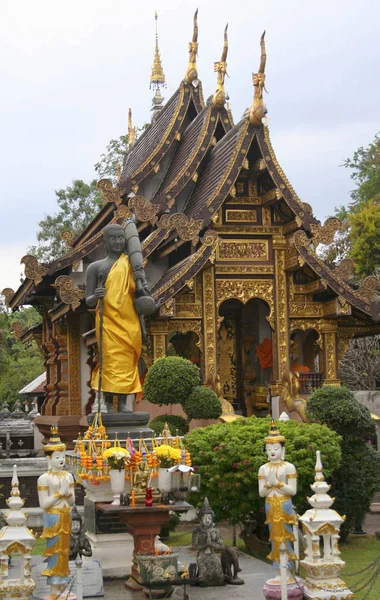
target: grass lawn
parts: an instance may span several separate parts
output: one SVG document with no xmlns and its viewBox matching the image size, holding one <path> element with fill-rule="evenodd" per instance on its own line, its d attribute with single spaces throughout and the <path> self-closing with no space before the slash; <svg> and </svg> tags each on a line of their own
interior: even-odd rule
<svg viewBox="0 0 380 600">
<path fill-rule="evenodd" d="M 32 554 L 33 555 L 42 555 L 45 549 L 46 545 L 46 540 L 44 539 L 38 538 L 38 540 L 37 538 L 33 547 Z"/>
<path fill-rule="evenodd" d="M 360 575 L 349 577 L 345 576 L 346 573 L 350 573 L 360 571 L 372 562 L 376 558 L 380 555 L 380 541 L 373 535 L 356 536 L 351 534 L 345 543 L 340 544 L 341 558 L 346 562 L 346 566 L 342 574 L 342 578 L 350 588 L 365 575 L 366 577 L 362 583 L 368 580 L 369 576 L 375 572 L 370 570 Z M 373 587 L 366 600 L 379 600 L 380 596 L 380 573 Z M 369 588 L 362 589 L 362 591 L 355 593 L 355 600 L 363 600 Z M 380 563 L 377 566 L 380 572 Z"/>
</svg>

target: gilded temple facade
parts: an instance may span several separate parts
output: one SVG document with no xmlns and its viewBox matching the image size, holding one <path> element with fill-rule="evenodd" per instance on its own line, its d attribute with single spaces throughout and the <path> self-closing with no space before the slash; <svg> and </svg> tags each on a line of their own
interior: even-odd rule
<svg viewBox="0 0 380 600">
<path fill-rule="evenodd" d="M 339 385 L 338 364 L 352 338 L 378 332 L 380 308 L 375 299 L 378 279 L 369 277 L 356 290 L 350 282 L 353 265 L 348 259 L 332 269 L 318 255 L 318 245 L 331 242 L 341 222 L 332 217 L 322 226 L 308 205 L 300 200 L 283 172 L 272 147 L 268 128 L 263 122 L 266 111 L 263 99 L 266 53 L 263 35 L 258 72 L 253 75 L 253 102 L 236 125 L 228 107 L 224 85 L 227 63 L 228 42 L 225 30 L 221 60 L 215 63 L 216 91 L 206 102 L 197 70 L 198 29 L 196 15 L 186 75 L 165 105 L 159 88 L 165 81 L 157 45 L 151 81 L 156 89 L 152 109 L 152 121 L 138 139 L 129 120 L 130 147 L 116 185 L 104 178 L 98 184 L 103 193 L 104 207 L 79 236 L 64 232 L 68 252 L 50 264 L 39 264 L 33 256 L 23 257 L 26 278 L 17 291 L 3 290 L 10 308 L 34 304 L 42 316 L 42 324 L 28 331 L 14 331 L 24 340 L 35 338 L 45 359 L 47 377 L 45 397 L 41 411 L 44 416 L 78 417 L 90 412 L 95 395 L 89 384 L 97 356 L 93 312 L 84 304 L 84 283 L 87 264 L 104 256 L 102 229 L 111 222 L 123 224 L 128 217 L 136 220 L 143 248 L 147 278 L 154 298 L 163 301 L 158 313 L 147 322 L 148 339 L 143 351 L 142 377 L 154 360 L 167 354 L 184 356 L 199 365 L 204 383 L 220 387 L 223 396 L 245 415 L 267 412 L 267 394 L 280 395 L 285 410 L 294 418 L 304 418 L 304 398 L 313 388 L 328 384 Z"/>
</svg>

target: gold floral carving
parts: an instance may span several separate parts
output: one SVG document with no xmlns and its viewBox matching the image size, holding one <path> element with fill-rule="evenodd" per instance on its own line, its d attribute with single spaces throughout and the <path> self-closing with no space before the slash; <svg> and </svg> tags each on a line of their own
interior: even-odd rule
<svg viewBox="0 0 380 600">
<path fill-rule="evenodd" d="M 14 335 L 17 339 L 20 339 L 26 330 L 21 323 L 17 322 L 14 322 L 10 324 L 13 331 Z"/>
<path fill-rule="evenodd" d="M 329 217 L 323 225 L 319 224 L 311 224 L 312 241 L 316 248 L 320 243 L 329 244 L 333 242 L 334 238 L 336 232 L 342 230 L 342 221 L 335 217 Z"/>
<path fill-rule="evenodd" d="M 130 219 L 132 216 L 132 214 L 130 210 L 127 205 L 123 204 L 120 204 L 114 212 L 114 219 L 117 220 L 123 219 L 124 220 Z"/>
<path fill-rule="evenodd" d="M 35 256 L 30 255 L 26 255 L 21 258 L 20 263 L 25 265 L 25 277 L 29 279 L 33 280 L 35 287 L 41 282 L 43 277 L 47 274 L 48 268 L 38 262 Z"/>
<path fill-rule="evenodd" d="M 258 298 L 266 302 L 270 309 L 270 313 L 267 319 L 272 329 L 274 329 L 274 311 L 273 288 L 273 280 L 245 279 L 230 279 L 232 280 L 216 279 L 216 294 L 217 306 L 218 310 L 223 301 L 232 298 L 236 298 L 245 304 L 252 298 Z"/>
<path fill-rule="evenodd" d="M 171 319 L 168 324 L 168 329 L 170 333 L 174 332 L 185 333 L 191 332 L 195 333 L 198 337 L 198 341 L 196 344 L 199 348 L 202 353 L 203 351 L 202 323 L 202 319 L 189 319 L 191 320 L 183 319 Z"/>
<path fill-rule="evenodd" d="M 338 328 L 337 339 L 337 351 L 338 363 L 340 362 L 347 350 L 350 342 L 354 335 L 354 331 L 340 331 Z"/>
<path fill-rule="evenodd" d="M 185 241 L 191 241 L 194 245 L 200 240 L 198 235 L 202 227 L 203 221 L 202 219 L 196 220 L 181 213 L 171 215 L 170 220 L 170 226 L 174 227 L 178 233 L 180 238 Z"/>
<path fill-rule="evenodd" d="M 289 372 L 289 343 L 288 320 L 288 304 L 285 265 L 285 247 L 275 246 L 281 241 L 274 238 L 275 269 L 276 291 L 276 329 L 278 356 L 278 379 L 281 379 L 285 374 Z"/>
<path fill-rule="evenodd" d="M 75 237 L 73 232 L 71 231 L 62 231 L 60 235 L 60 239 L 65 242 L 66 246 L 68 246 L 70 249 L 73 245 L 74 237 Z"/>
<path fill-rule="evenodd" d="M 81 301 L 85 296 L 85 291 L 77 287 L 76 286 L 72 278 L 66 275 L 62 275 L 57 278 L 52 286 L 56 289 L 59 296 L 61 300 L 64 304 L 71 305 L 72 310 L 74 310 L 80 306 Z"/>
<path fill-rule="evenodd" d="M 153 344 L 154 352 L 153 359 L 154 361 L 158 359 L 159 358 L 164 357 L 166 354 L 167 334 L 163 333 L 154 333 L 153 336 Z"/>
<path fill-rule="evenodd" d="M 255 210 L 239 209 L 241 210 L 233 209 L 227 209 L 225 215 L 226 213 L 226 222 L 252 222 L 257 223 L 257 211 Z"/>
<path fill-rule="evenodd" d="M 289 315 L 291 318 L 298 317 L 323 317 L 323 305 L 319 303 L 307 302 L 294 302 L 290 301 L 289 304 Z"/>
<path fill-rule="evenodd" d="M 352 277 L 354 270 L 354 262 L 352 259 L 346 258 L 341 261 L 336 267 L 333 271 L 333 275 L 338 277 L 340 279 L 347 281 Z"/>
<path fill-rule="evenodd" d="M 163 317 L 171 317 L 175 316 L 176 312 L 176 303 L 175 298 L 170 298 L 168 301 L 163 304 L 160 308 L 160 316 Z"/>
<path fill-rule="evenodd" d="M 107 179 L 102 179 L 97 182 L 97 189 L 100 189 L 102 192 L 103 200 L 104 204 L 110 203 L 114 203 L 116 207 L 119 206 L 122 200 L 120 189 L 118 185 L 114 186 L 111 180 Z"/>
<path fill-rule="evenodd" d="M 326 365 L 326 372 L 325 381 L 333 383 L 337 381 L 337 371 L 336 348 L 336 334 L 333 330 L 328 332 L 324 332 L 325 361 Z"/>
<path fill-rule="evenodd" d="M 243 260 L 264 261 L 268 260 L 269 249 L 268 248 L 268 240 L 263 240 L 259 242 L 247 242 L 232 240 L 226 240 L 224 239 L 217 252 L 217 260 L 229 260 L 238 261 Z"/>
<path fill-rule="evenodd" d="M 157 222 L 157 213 L 159 212 L 160 204 L 153 204 L 147 200 L 142 196 L 137 195 L 130 198 L 128 202 L 128 208 L 134 212 L 138 220 L 142 222 L 150 222 L 154 226 Z"/>
<path fill-rule="evenodd" d="M 365 301 L 369 302 L 373 302 L 376 298 L 376 294 L 377 290 L 380 286 L 380 282 L 378 278 L 374 276 L 367 276 L 361 283 L 359 287 L 358 293 Z"/>
<path fill-rule="evenodd" d="M 215 286 L 214 267 L 212 266 L 205 269 L 202 274 L 203 280 L 203 315 L 204 335 L 205 337 L 204 342 L 205 380 L 210 381 L 214 378 L 217 371 L 217 353 L 216 330 L 216 326 L 215 317 L 216 313 L 215 294 Z"/>
<path fill-rule="evenodd" d="M 271 265 L 268 266 L 264 265 L 257 266 L 255 265 L 226 265 L 216 264 L 216 274 L 221 274 L 258 275 L 265 275 L 274 273 L 274 267 Z"/>
<path fill-rule="evenodd" d="M 81 355 L 80 348 L 81 344 L 80 325 L 80 315 L 76 314 L 72 314 L 68 316 L 67 338 L 68 374 L 68 385 L 69 415 L 76 415 L 81 414 Z"/>
<path fill-rule="evenodd" d="M 11 288 L 4 288 L 1 293 L 4 297 L 6 306 L 8 306 L 9 302 L 15 293 L 13 289 Z"/>
<path fill-rule="evenodd" d="M 186 318 L 197 318 L 202 316 L 202 307 L 201 303 L 177 303 L 177 307 L 176 314 L 177 317 Z"/>
</svg>

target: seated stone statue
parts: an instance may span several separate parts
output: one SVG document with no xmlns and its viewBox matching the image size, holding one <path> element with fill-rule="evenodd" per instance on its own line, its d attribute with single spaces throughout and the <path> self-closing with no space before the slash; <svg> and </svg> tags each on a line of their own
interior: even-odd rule
<svg viewBox="0 0 380 600">
<path fill-rule="evenodd" d="M 199 525 L 194 531 L 192 537 L 192 545 L 194 549 L 198 551 L 197 558 L 199 585 L 204 587 L 213 586 L 221 586 L 225 585 L 225 579 L 218 553 L 224 549 L 224 544 L 219 531 L 215 528 L 214 521 L 215 515 L 210 506 L 207 498 L 205 498 L 202 506 L 199 512 Z"/>
<path fill-rule="evenodd" d="M 71 519 L 72 529 L 70 541 L 70 549 L 69 560 L 75 560 L 79 554 L 79 556 L 92 557 L 92 550 L 91 545 L 86 535 L 85 529 L 83 524 L 83 520 L 81 516 L 78 511 L 76 506 L 74 506 L 71 513 Z"/>
<path fill-rule="evenodd" d="M 134 395 L 142 390 L 138 368 L 138 362 L 141 355 L 143 316 L 152 314 L 156 309 L 156 305 L 148 290 L 143 265 L 143 257 L 137 229 L 133 221 L 128 221 L 125 228 L 116 224 L 107 225 L 104 229 L 104 239 L 107 252 L 106 258 L 90 264 L 86 273 L 86 302 L 89 307 L 97 307 L 96 316 L 96 333 L 99 351 L 102 355 L 102 370 L 101 391 L 105 393 L 107 409 L 112 413 L 112 397 L 118 395 L 118 411 L 123 412 L 131 412 Z M 99 383 L 99 370 L 97 366 L 92 374 L 91 387 L 97 390 Z M 100 314 L 102 310 L 102 339 L 100 345 Z"/>
</svg>

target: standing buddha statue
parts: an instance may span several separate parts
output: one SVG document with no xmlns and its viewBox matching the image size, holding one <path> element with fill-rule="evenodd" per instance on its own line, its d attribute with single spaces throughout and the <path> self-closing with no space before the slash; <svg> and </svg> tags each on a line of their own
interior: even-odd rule
<svg viewBox="0 0 380 600">
<path fill-rule="evenodd" d="M 41 538 L 46 539 L 46 549 L 44 553 L 46 559 L 47 567 L 41 574 L 47 577 L 47 582 L 51 589 L 50 599 L 53 600 L 62 594 L 68 583 L 69 577 L 69 559 L 71 524 L 70 510 L 75 501 L 73 476 L 65 470 L 65 453 L 66 447 L 59 437 L 57 426 L 53 425 L 51 429 L 51 436 L 48 443 L 44 445 L 44 452 L 48 462 L 48 470 L 39 477 L 37 485 L 39 504 L 43 511 L 43 530 Z"/>
<path fill-rule="evenodd" d="M 265 498 L 266 523 L 269 527 L 271 546 L 271 551 L 267 558 L 273 561 L 273 565 L 278 571 L 276 578 L 272 579 L 267 583 L 275 584 L 280 582 L 279 568 L 280 564 L 280 546 L 283 541 L 286 547 L 288 563 L 288 570 L 293 568 L 293 562 L 296 558 L 292 544 L 294 538 L 292 525 L 296 523 L 291 497 L 297 493 L 297 475 L 295 466 L 288 462 L 284 461 L 285 453 L 285 438 L 278 430 L 274 420 L 272 420 L 269 434 L 265 439 L 265 447 L 269 462 L 261 466 L 258 473 L 259 491 L 260 496 Z M 292 580 L 289 572 L 288 583 Z"/>
</svg>

